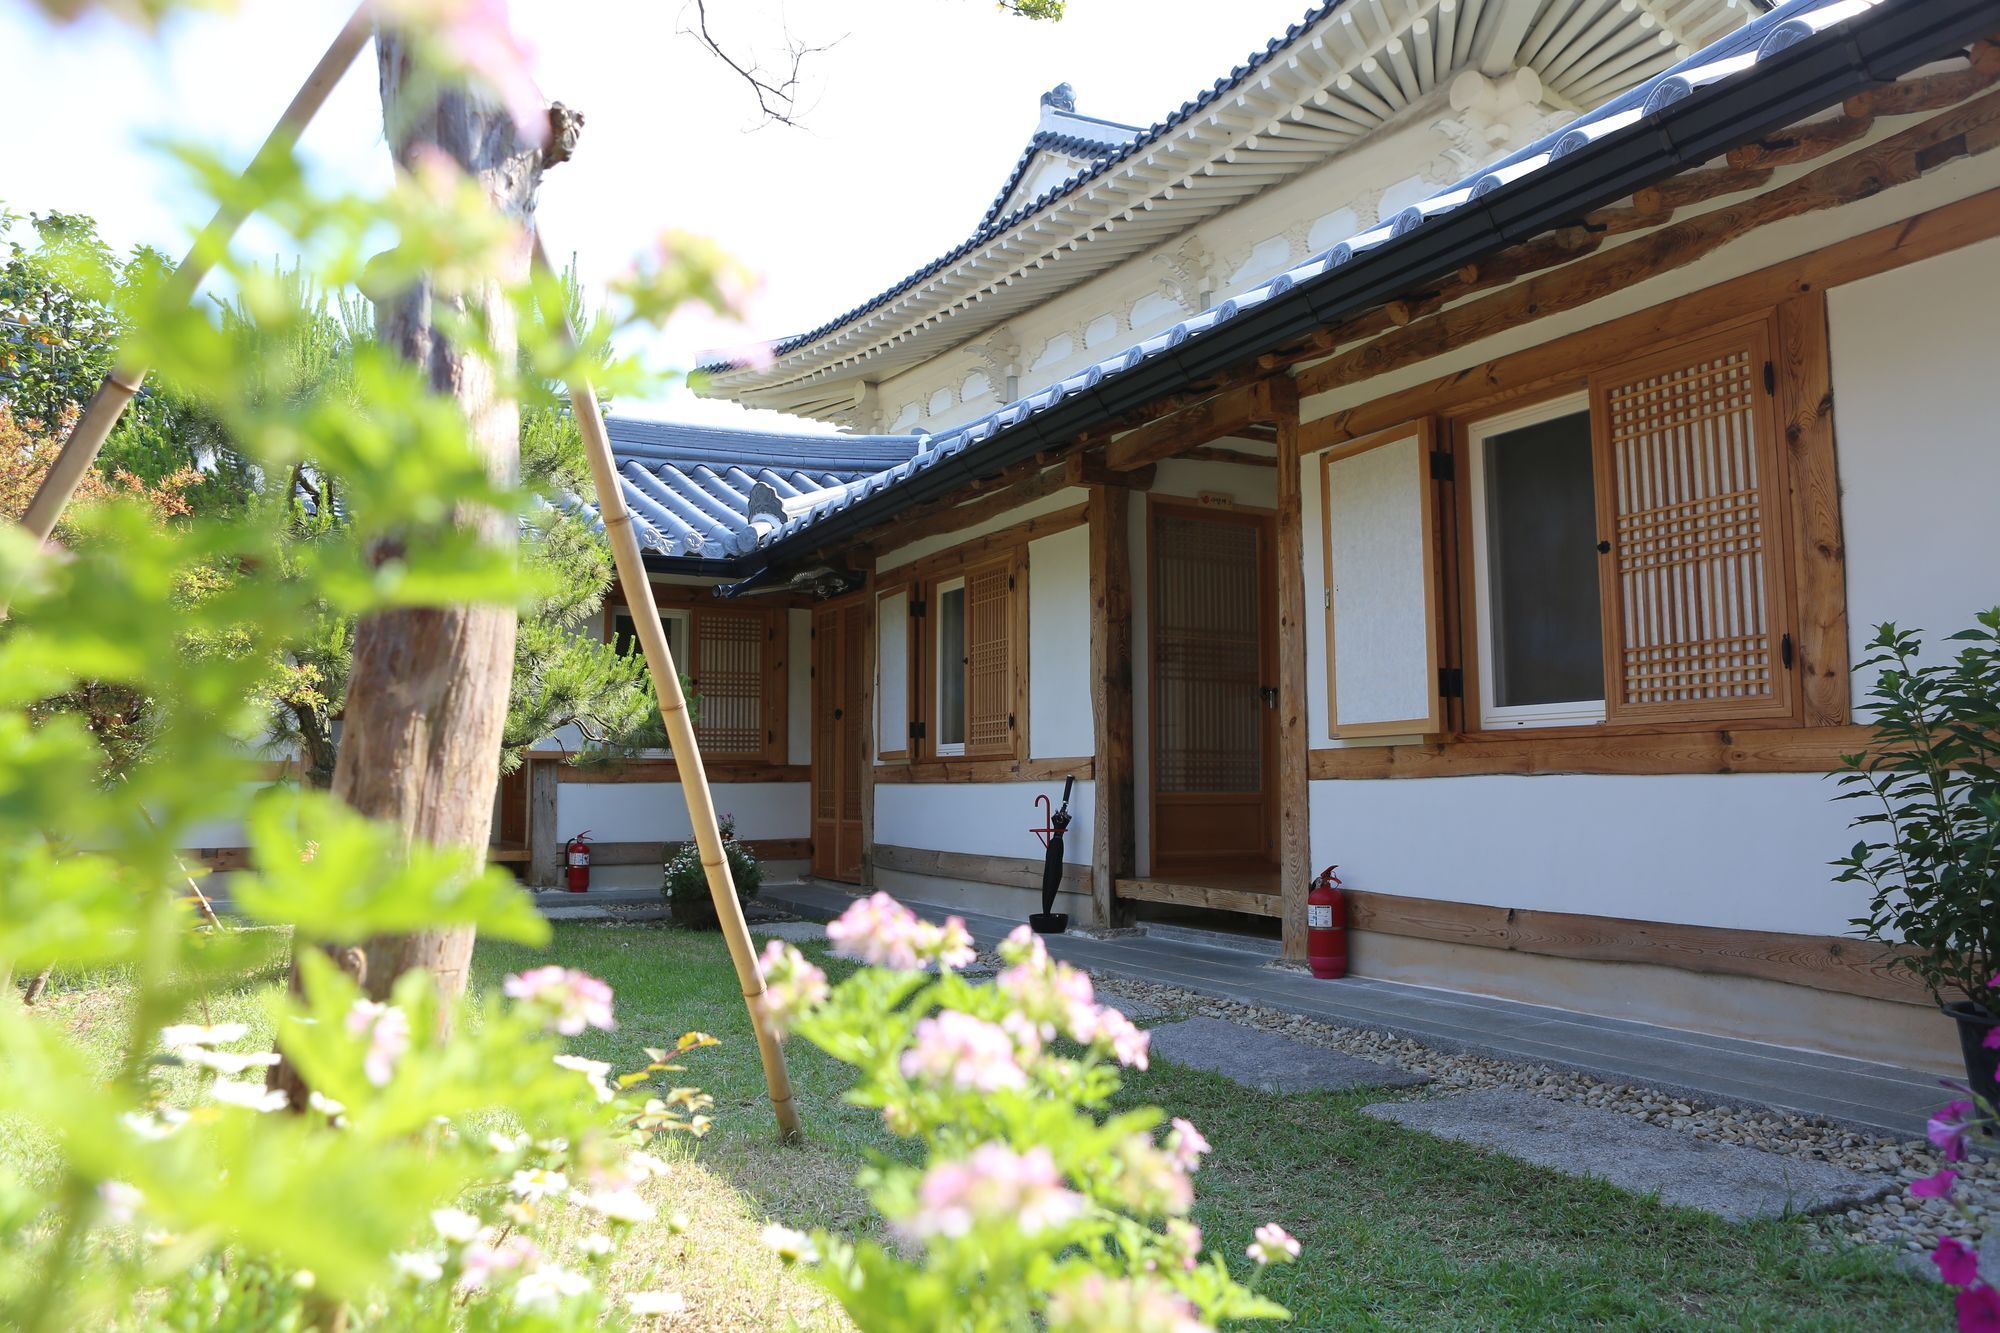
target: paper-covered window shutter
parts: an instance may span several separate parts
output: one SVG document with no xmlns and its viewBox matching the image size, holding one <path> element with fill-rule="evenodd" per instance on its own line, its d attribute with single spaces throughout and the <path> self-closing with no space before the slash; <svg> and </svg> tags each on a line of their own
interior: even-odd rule
<svg viewBox="0 0 2000 1333">
<path fill-rule="evenodd" d="M 767 734 L 765 700 L 765 649 L 772 630 L 771 618 L 762 611 L 700 610 L 693 616 L 693 647 L 690 674 L 698 698 L 695 731 L 704 753 L 735 755 L 762 755 L 771 740 Z"/>
<path fill-rule="evenodd" d="M 1769 327 L 1763 321 L 1623 363 L 1592 379 L 1592 413 L 1598 437 L 1600 513 L 1608 516 L 1605 596 L 1607 721 L 1669 721 L 1781 715 L 1791 712 L 1783 501 L 1772 396 Z"/>
<path fill-rule="evenodd" d="M 878 635 L 877 750 L 883 758 L 908 754 L 912 719 L 910 705 L 910 593 L 906 587 L 882 594 L 878 601 L 876 622 Z"/>
<path fill-rule="evenodd" d="M 1333 737 L 1428 734 L 1443 730 L 1442 704 L 1438 687 L 1437 597 L 1434 564 L 1435 499 L 1431 468 L 1434 432 L 1427 421 L 1344 444 L 1329 451 L 1322 465 L 1329 717 Z"/>
</svg>

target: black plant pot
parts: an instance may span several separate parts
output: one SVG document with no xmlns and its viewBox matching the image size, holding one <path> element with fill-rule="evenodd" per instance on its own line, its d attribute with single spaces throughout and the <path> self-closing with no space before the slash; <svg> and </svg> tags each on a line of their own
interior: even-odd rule
<svg viewBox="0 0 2000 1333">
<path fill-rule="evenodd" d="M 1067 913 L 1031 913 L 1029 919 L 1030 929 L 1039 934 L 1060 934 L 1066 931 L 1068 917 Z"/>
<path fill-rule="evenodd" d="M 1957 1022 L 1969 1085 L 1973 1093 L 1986 1101 L 1989 1106 L 2000 1108 L 2000 1078 L 1996 1078 L 1996 1069 L 2000 1067 L 2000 1050 L 1984 1045 L 1988 1035 L 2000 1026 L 2000 1019 L 1967 1000 L 1942 1005 L 1943 1011 Z"/>
</svg>

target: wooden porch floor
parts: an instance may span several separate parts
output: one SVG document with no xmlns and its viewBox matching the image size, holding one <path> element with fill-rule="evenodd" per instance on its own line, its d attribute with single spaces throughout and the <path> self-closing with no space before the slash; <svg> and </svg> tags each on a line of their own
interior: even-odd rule
<svg viewBox="0 0 2000 1333">
<path fill-rule="evenodd" d="M 1276 867 L 1253 866 L 1241 869 L 1179 872 L 1167 875 L 1116 880 L 1114 889 L 1117 898 L 1272 917 L 1281 916 L 1280 873 Z"/>
</svg>

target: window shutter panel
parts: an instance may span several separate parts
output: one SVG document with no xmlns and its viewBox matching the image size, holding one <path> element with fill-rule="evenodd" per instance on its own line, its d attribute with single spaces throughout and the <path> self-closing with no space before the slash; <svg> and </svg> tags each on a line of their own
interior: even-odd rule
<svg viewBox="0 0 2000 1333">
<path fill-rule="evenodd" d="M 908 754 L 913 717 L 910 694 L 911 671 L 911 596 L 907 588 L 880 595 L 877 606 L 878 661 L 876 703 L 877 725 L 877 754 L 884 759 Z"/>
<path fill-rule="evenodd" d="M 767 737 L 764 719 L 764 656 L 770 625 L 763 611 L 703 610 L 696 612 L 691 626 L 693 667 L 691 671 L 699 697 L 695 730 L 704 754 L 761 755 L 766 751 Z"/>
<path fill-rule="evenodd" d="M 811 791 L 815 825 L 813 833 L 816 865 L 821 865 L 822 838 L 830 848 L 838 815 L 838 725 L 833 715 L 842 697 L 841 658 L 824 650 L 839 630 L 839 611 L 814 608 L 815 667 L 812 678 L 812 722 Z"/>
<path fill-rule="evenodd" d="M 1789 623 L 1781 478 L 1775 418 L 1767 377 L 1771 343 L 1767 324 L 1760 322 L 1633 360 L 1593 380 L 1593 421 L 1599 436 L 1599 512 L 1609 518 L 1605 595 L 1607 721 L 1664 721 L 1783 715 L 1792 711 L 1792 684 L 1780 647 Z"/>
<path fill-rule="evenodd" d="M 1010 560 L 968 569 L 965 576 L 966 628 L 966 754 L 1012 754 L 1013 740 L 1010 718 L 1014 708 L 1010 634 L 1012 565 Z"/>
<path fill-rule="evenodd" d="M 1434 564 L 1434 433 L 1428 420 L 1335 448 L 1325 459 L 1322 480 L 1330 733 L 1337 737 L 1428 734 L 1443 730 Z"/>
</svg>

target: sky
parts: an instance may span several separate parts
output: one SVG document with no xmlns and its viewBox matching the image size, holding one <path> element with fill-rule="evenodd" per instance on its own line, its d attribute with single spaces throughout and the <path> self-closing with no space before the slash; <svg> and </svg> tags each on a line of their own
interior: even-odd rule
<svg viewBox="0 0 2000 1333">
<path fill-rule="evenodd" d="M 517 28 L 532 49 L 542 91 L 586 114 L 578 155 L 544 177 L 537 216 L 551 256 L 575 254 L 587 287 L 620 271 L 668 226 L 712 235 L 761 279 L 741 328 L 705 316 L 679 319 L 643 350 L 662 365 L 687 366 L 699 350 L 809 329 L 862 302 L 963 240 L 977 225 L 1037 124 L 1039 94 L 1067 80 L 1083 113 L 1141 125 L 1159 120 L 1303 16 L 1308 0 L 1071 0 L 1061 22 L 1032 22 L 1002 12 L 989 0 L 708 0 L 711 28 L 732 52 L 776 64 L 784 34 L 822 50 L 808 58 L 798 128 L 765 122 L 743 81 L 686 33 L 693 11 L 685 0 L 511 0 Z M 179 17 L 154 34 L 100 16 L 55 26 L 26 0 L 0 0 L 0 84 L 10 125 L 0 143 L 0 203 L 19 213 L 52 209 L 91 214 L 115 248 L 149 242 L 177 256 L 208 211 L 156 148 L 160 139 L 195 140 L 245 162 L 352 7 L 351 0 L 239 0 L 232 12 Z M 379 189 L 388 173 L 371 47 L 342 82 L 302 140 L 301 154 L 326 183 Z M 622 399 L 618 410 L 658 418 L 772 426 L 788 420 L 675 391 L 648 403 Z M 240 240 L 248 254 L 276 242 L 251 225 Z"/>
</svg>

